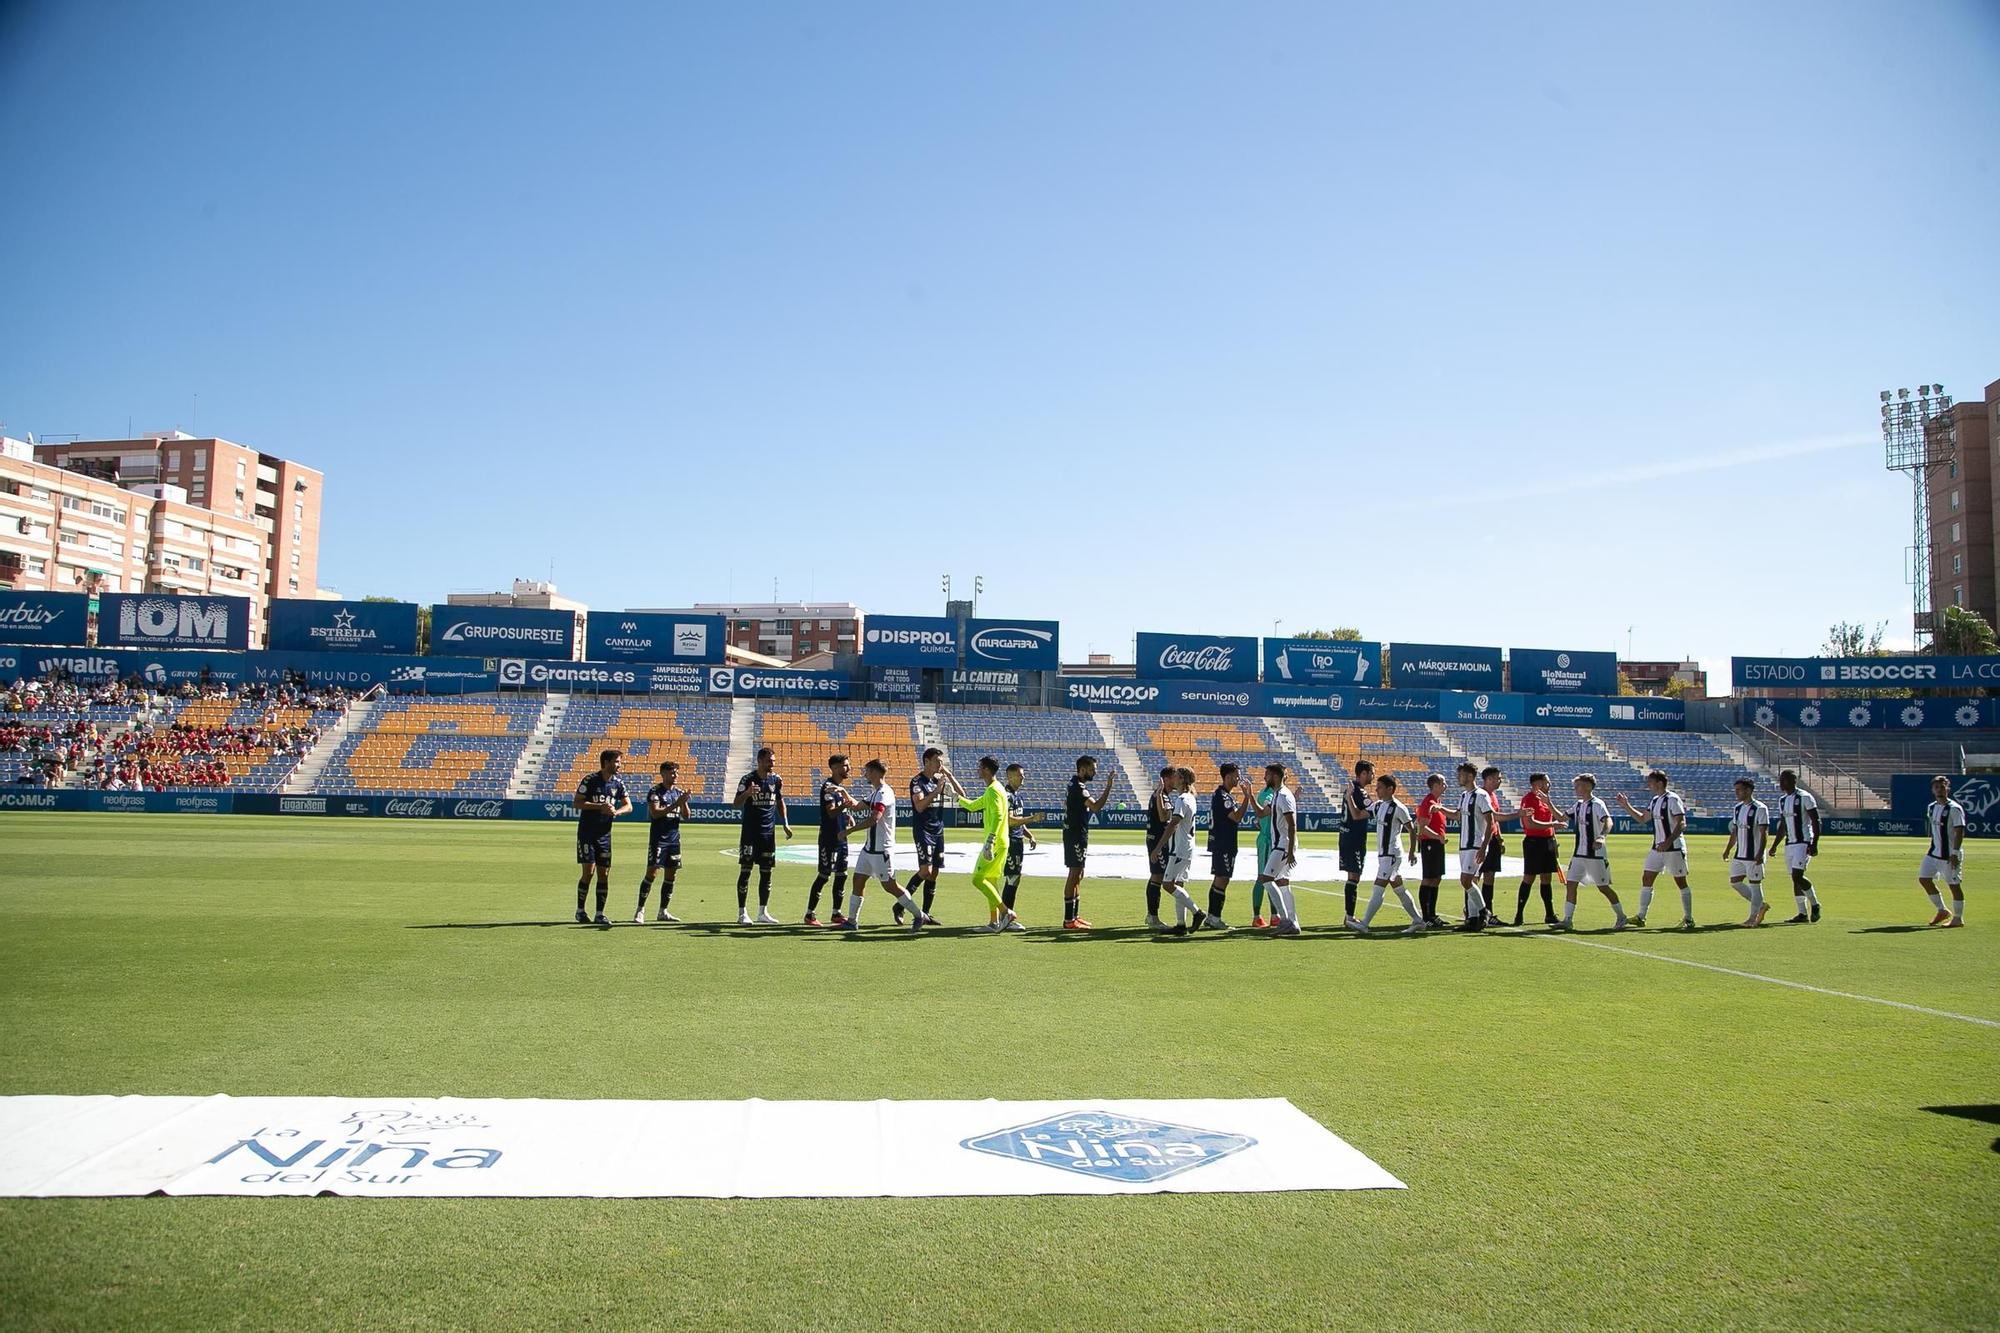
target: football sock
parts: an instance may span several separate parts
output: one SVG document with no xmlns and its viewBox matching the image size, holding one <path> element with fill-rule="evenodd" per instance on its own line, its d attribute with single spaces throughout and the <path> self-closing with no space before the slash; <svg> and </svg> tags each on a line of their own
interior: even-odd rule
<svg viewBox="0 0 2000 1333">
<path fill-rule="evenodd" d="M 1219 919 L 1223 914 L 1226 897 L 1226 886 L 1216 887 L 1212 885 L 1209 892 L 1208 901 L 1207 915 Z"/>
<path fill-rule="evenodd" d="M 835 873 L 832 886 L 832 905 L 835 915 L 843 914 L 843 907 L 847 875 L 845 871 Z"/>
<path fill-rule="evenodd" d="M 1648 917 L 1653 896 L 1653 890 L 1649 887 L 1642 887 L 1639 896 L 1638 916 Z"/>
<path fill-rule="evenodd" d="M 1345 915 L 1353 916 L 1356 908 L 1358 892 L 1358 881 L 1351 880 L 1346 883 L 1344 893 L 1344 905 Z"/>
<path fill-rule="evenodd" d="M 1816 889 L 1809 880 L 1805 885 L 1805 896 L 1808 901 L 1809 905 L 1817 907 L 1820 903 L 1816 893 Z"/>
<path fill-rule="evenodd" d="M 1064 916 L 1065 922 L 1076 920 L 1080 918 L 1080 894 L 1066 894 L 1064 901 Z"/>
<path fill-rule="evenodd" d="M 1952 915 L 1954 921 L 1963 921 L 1964 903 L 1962 891 L 1956 887 L 1952 887 Z"/>
<path fill-rule="evenodd" d="M 1517 902 L 1517 915 L 1524 914 L 1531 895 L 1531 883 L 1525 879 L 1519 886 Z"/>
<path fill-rule="evenodd" d="M 1468 920 L 1480 920 L 1485 914 L 1485 900 L 1479 887 L 1475 884 L 1467 889 L 1467 901 L 1466 914 Z"/>
<path fill-rule="evenodd" d="M 771 892 L 772 868 L 762 866 L 759 870 L 759 878 L 758 895 L 760 906 L 760 910 L 768 907 Z"/>
<path fill-rule="evenodd" d="M 1555 912 L 1552 884 L 1545 879 L 1538 889 L 1547 915 L 1553 916 Z"/>
<path fill-rule="evenodd" d="M 1158 917 L 1161 899 L 1162 889 L 1160 881 L 1154 880 L 1147 883 L 1145 892 L 1146 914 L 1149 919 Z"/>
<path fill-rule="evenodd" d="M 579 882 L 576 888 L 576 910 L 581 913 L 585 910 L 590 880 L 587 873 Z"/>
<path fill-rule="evenodd" d="M 1942 896 L 1937 890 L 1929 890 L 1927 895 L 1935 910 L 1940 912 L 1944 910 L 1944 905 Z"/>
<path fill-rule="evenodd" d="M 1363 926 L 1367 926 L 1371 924 L 1384 898 L 1385 886 L 1377 883 L 1372 889 L 1368 905 L 1360 920 Z"/>
<path fill-rule="evenodd" d="M 1731 888 L 1748 902 L 1754 902 L 1753 891 L 1745 881 L 1731 880 Z"/>
<path fill-rule="evenodd" d="M 1263 906 L 1266 895 L 1266 882 L 1262 880 L 1253 881 L 1252 898 L 1253 917 L 1261 917 L 1263 913 Z"/>
<path fill-rule="evenodd" d="M 740 870 L 737 885 L 737 895 L 740 914 L 747 909 L 748 890 L 750 874 L 750 868 L 746 866 Z"/>
<path fill-rule="evenodd" d="M 638 888 L 637 910 L 643 913 L 650 893 L 651 883 L 647 880 L 642 880 Z"/>
<path fill-rule="evenodd" d="M 1402 884 L 1394 884 L 1392 889 L 1399 901 L 1411 918 L 1413 924 L 1421 924 L 1422 918 L 1407 889 Z"/>
<path fill-rule="evenodd" d="M 1419 888 L 1418 897 L 1421 911 L 1427 921 L 1435 915 L 1435 906 L 1437 894 L 1437 885 L 1422 884 Z"/>
<path fill-rule="evenodd" d="M 598 915 L 603 915 L 607 904 L 609 885 L 607 878 L 600 878 L 597 883 L 595 897 L 595 910 Z"/>
<path fill-rule="evenodd" d="M 815 877 L 809 891 L 808 906 L 808 915 L 816 914 L 823 890 L 829 878 L 826 874 Z"/>
<path fill-rule="evenodd" d="M 858 925 L 863 903 L 863 892 L 858 889 L 850 896 L 847 915 L 849 921 Z"/>
<path fill-rule="evenodd" d="M 1566 898 L 1562 919 L 1565 924 L 1572 924 L 1577 904 L 1574 898 Z"/>
<path fill-rule="evenodd" d="M 1186 918 L 1191 914 L 1199 917 L 1200 912 L 1190 895 L 1181 886 L 1174 886 L 1171 891 L 1174 898 L 1177 924 L 1186 924 Z"/>
<path fill-rule="evenodd" d="M 1753 917 L 1764 910 L 1764 901 L 1761 884 L 1753 882 L 1750 887 L 1750 906 Z"/>
<path fill-rule="evenodd" d="M 1794 898 L 1799 914 L 1804 915 L 1808 913 L 1811 904 L 1811 900 L 1807 893 L 1795 891 Z"/>
<path fill-rule="evenodd" d="M 1692 920 L 1692 896 L 1691 887 L 1683 887 L 1679 890 L 1684 920 Z"/>
</svg>

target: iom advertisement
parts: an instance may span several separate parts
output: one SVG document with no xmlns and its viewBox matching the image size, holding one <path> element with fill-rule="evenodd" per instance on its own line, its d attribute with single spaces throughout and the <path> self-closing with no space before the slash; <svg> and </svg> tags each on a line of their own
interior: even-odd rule
<svg viewBox="0 0 2000 1333">
<path fill-rule="evenodd" d="M 916 668 L 951 668 L 958 665 L 958 639 L 956 622 L 943 617 L 872 615 L 866 616 L 861 656 L 865 665 Z"/>
<path fill-rule="evenodd" d="M 685 616 L 646 612 L 592 611 L 587 614 L 583 657 L 588 661 L 677 662 L 692 664 L 718 663 L 724 660 L 725 622 L 722 616 Z"/>
<path fill-rule="evenodd" d="M 964 664 L 968 670 L 1008 668 L 1024 671 L 1057 671 L 1060 664 L 1059 625 L 1056 621 L 974 619 L 967 621 Z"/>
<path fill-rule="evenodd" d="M 441 654 L 470 654 L 499 657 L 565 659 L 574 657 L 575 617 L 569 610 L 502 607 L 455 606 L 439 604 L 432 606 L 430 652 Z"/>
<path fill-rule="evenodd" d="M 1398 688 L 1423 688 L 1478 691 L 1497 691 L 1503 686 L 1501 649 L 1465 646 L 1396 643 L 1389 646 L 1390 679 L 1387 683 Z"/>
<path fill-rule="evenodd" d="M 87 640 L 88 596 L 82 593 L 0 592 L 0 642 L 23 644 L 84 644 Z"/>
<path fill-rule="evenodd" d="M 1948 775 L 1952 784 L 1952 797 L 1965 807 L 1967 837 L 2000 835 L 2000 776 L 1955 774 Z M 1930 788 L 1933 774 L 1895 774 L 1890 779 L 1891 812 L 1894 816 L 1914 821 L 1920 835 L 1926 831 L 1926 814 L 1933 797 Z"/>
<path fill-rule="evenodd" d="M 1512 692 L 1526 694 L 1570 694 L 1603 696 L 1617 694 L 1617 660 L 1614 652 L 1515 648 L 1510 651 L 1510 683 Z"/>
<path fill-rule="evenodd" d="M 270 631 L 266 647 L 278 651 L 324 652 L 356 652 L 395 655 L 414 654 L 417 650 L 418 605 L 414 604 L 304 599 L 273 599 L 270 605 Z"/>
<path fill-rule="evenodd" d="M 1948 731 L 2000 727 L 2000 699 L 1952 697 L 1934 699 L 1917 697 L 1876 699 L 1745 699 L 1741 707 L 1744 721 L 1763 727 L 1788 727 L 1806 730 L 1911 730 Z"/>
<path fill-rule="evenodd" d="M 1381 646 L 1379 642 L 1267 638 L 1262 640 L 1264 681 L 1322 685 L 1332 687 L 1380 684 Z"/>
<path fill-rule="evenodd" d="M 1139 632 L 1136 641 L 1136 675 L 1142 679 L 1196 678 L 1219 681 L 1250 682 L 1257 678 L 1257 639 L 1247 637 Z"/>
<path fill-rule="evenodd" d="M 99 598 L 98 644 L 107 647 L 176 648 L 239 650 L 247 649 L 251 608 L 249 599 L 235 597 L 105 593 Z"/>
<path fill-rule="evenodd" d="M 1817 689 L 1880 686 L 1906 687 L 1917 690 L 1986 687 L 2000 687 L 2000 656 L 1956 657 L 1918 656 L 1889 656 L 1852 658 L 1796 658 L 1732 657 L 1732 683 L 1736 690 L 1749 692 L 1776 689 Z"/>
</svg>

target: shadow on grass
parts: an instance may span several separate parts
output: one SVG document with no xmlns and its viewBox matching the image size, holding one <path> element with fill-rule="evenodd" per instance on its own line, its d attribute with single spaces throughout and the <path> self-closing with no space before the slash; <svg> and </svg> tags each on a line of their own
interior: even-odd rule
<svg viewBox="0 0 2000 1333">
<path fill-rule="evenodd" d="M 1888 925 L 1855 929 L 1848 933 L 1866 935 L 1887 934 L 1922 933 L 1936 928 L 1924 922 L 1924 924 L 1908 924 Z"/>
<path fill-rule="evenodd" d="M 2000 1125 L 2000 1105 L 1988 1104 L 1949 1106 L 1930 1106 L 1918 1108 L 1926 1112 L 1968 1120 L 1986 1125 Z M 1993 1152 L 2000 1153 L 2000 1139 L 1995 1139 L 1991 1146 Z"/>
</svg>

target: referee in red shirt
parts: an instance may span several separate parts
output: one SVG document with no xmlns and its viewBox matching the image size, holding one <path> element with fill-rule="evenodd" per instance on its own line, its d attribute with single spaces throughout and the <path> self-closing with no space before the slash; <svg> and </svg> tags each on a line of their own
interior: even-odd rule
<svg viewBox="0 0 2000 1333">
<path fill-rule="evenodd" d="M 1522 926 L 1533 882 L 1539 876 L 1539 886 L 1545 912 L 1545 924 L 1555 925 L 1559 921 L 1553 905 L 1552 876 L 1560 873 L 1555 834 L 1561 820 L 1548 796 L 1549 778 L 1544 772 L 1530 774 L 1529 788 L 1521 797 L 1519 809 L 1523 832 L 1524 875 L 1519 887 L 1515 927 Z"/>
</svg>

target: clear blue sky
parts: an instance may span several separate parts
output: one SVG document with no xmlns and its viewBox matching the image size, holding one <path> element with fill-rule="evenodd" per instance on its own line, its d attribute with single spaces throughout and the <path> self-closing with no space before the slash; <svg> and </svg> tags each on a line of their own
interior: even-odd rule
<svg viewBox="0 0 2000 1333">
<path fill-rule="evenodd" d="M 1906 623 L 1907 486 L 1881 468 L 1875 390 L 1935 378 L 1969 399 L 2000 372 L 2000 7 L 1993 4 L 1130 5 L 218 5 L 0 6 L 0 420 L 9 434 L 195 428 L 308 462 L 329 473 L 321 576 L 343 592 L 423 599 L 553 571 L 563 591 L 604 607 L 814 594 L 884 611 L 935 612 L 940 574 L 986 577 L 985 610 L 1062 619 L 1067 652 L 1129 652 L 1134 629 L 1264 632 L 1351 623 L 1375 638 L 1626 650 L 1639 658 L 1809 652 L 1839 617 Z"/>
</svg>

